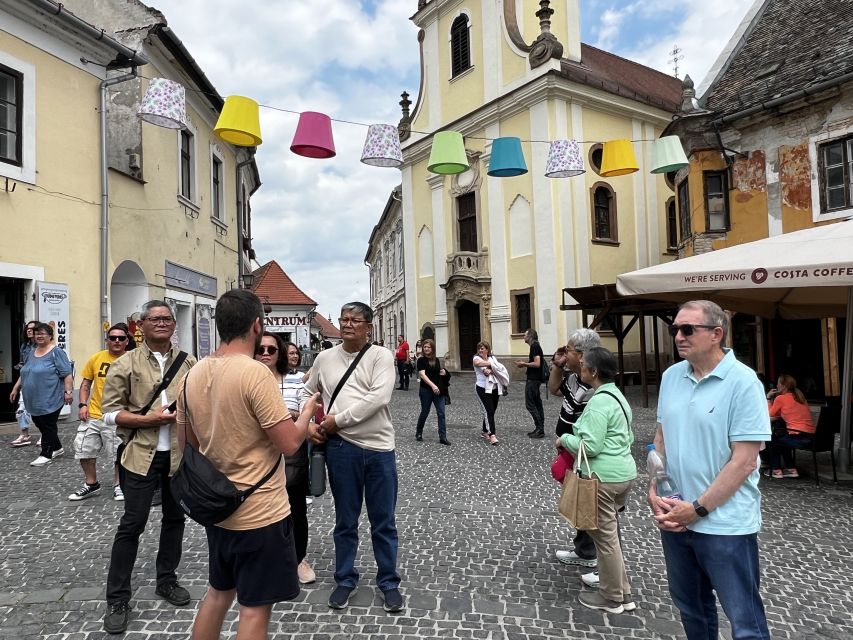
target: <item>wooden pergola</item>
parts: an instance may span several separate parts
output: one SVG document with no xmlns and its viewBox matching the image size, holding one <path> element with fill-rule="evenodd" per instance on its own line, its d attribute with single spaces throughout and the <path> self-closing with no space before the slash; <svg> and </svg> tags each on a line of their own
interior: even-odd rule
<svg viewBox="0 0 853 640">
<path fill-rule="evenodd" d="M 563 289 L 562 311 L 582 311 L 583 326 L 592 329 L 603 328 L 612 332 L 617 341 L 619 370 L 618 383 L 621 388 L 625 387 L 624 340 L 634 326 L 638 324 L 640 341 L 640 382 L 643 389 L 643 407 L 649 407 L 649 385 L 646 352 L 647 341 L 644 320 L 648 317 L 656 318 L 668 326 L 672 323 L 677 312 L 677 303 L 634 297 L 625 297 L 617 292 L 615 283 Z M 658 331 L 652 331 L 655 368 L 655 384 L 659 384 L 662 372 L 661 367 Z M 567 296 L 574 300 L 574 304 L 567 302 Z"/>
</svg>

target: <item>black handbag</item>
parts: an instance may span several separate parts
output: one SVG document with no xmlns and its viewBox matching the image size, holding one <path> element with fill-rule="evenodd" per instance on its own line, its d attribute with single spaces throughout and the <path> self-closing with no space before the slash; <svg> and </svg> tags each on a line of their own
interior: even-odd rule
<svg viewBox="0 0 853 640">
<path fill-rule="evenodd" d="M 212 526 L 223 521 L 233 514 L 249 496 L 270 479 L 281 464 L 280 454 L 272 469 L 259 481 L 247 489 L 241 491 L 199 451 L 185 438 L 183 456 L 176 472 L 170 480 L 171 491 L 175 500 L 187 516 L 205 527 Z M 189 415 L 189 409 L 186 398 L 186 381 L 183 391 L 185 412 Z"/>
</svg>

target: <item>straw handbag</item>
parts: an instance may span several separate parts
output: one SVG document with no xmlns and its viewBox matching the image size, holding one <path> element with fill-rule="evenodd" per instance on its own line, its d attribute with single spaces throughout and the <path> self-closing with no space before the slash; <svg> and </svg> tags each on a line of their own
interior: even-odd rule
<svg viewBox="0 0 853 640">
<path fill-rule="evenodd" d="M 576 529 L 586 531 L 598 529 L 598 490 L 599 480 L 592 477 L 588 459 L 584 447 L 583 441 L 581 440 L 574 467 L 572 471 L 565 474 L 559 505 L 559 511 Z M 580 476 L 581 466 L 584 462 L 586 466 L 585 477 Z"/>
</svg>

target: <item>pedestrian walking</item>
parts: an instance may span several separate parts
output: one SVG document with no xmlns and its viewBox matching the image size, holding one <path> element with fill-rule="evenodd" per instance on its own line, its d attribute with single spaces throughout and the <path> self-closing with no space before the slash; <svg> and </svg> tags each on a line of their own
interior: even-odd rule
<svg viewBox="0 0 853 640">
<path fill-rule="evenodd" d="M 318 354 L 305 389 L 306 394 L 321 392 L 326 415 L 320 424 L 311 423 L 309 430 L 312 442 L 317 445 L 325 444 L 329 483 L 334 498 L 335 514 L 335 587 L 328 600 L 329 608 L 345 609 L 360 579 L 355 564 L 358 548 L 358 525 L 363 501 L 366 505 L 377 572 L 376 583 L 383 595 L 385 612 L 398 612 L 404 608 L 404 601 L 399 589 L 400 577 L 397 571 L 398 537 L 395 519 L 398 485 L 394 431 L 389 406 L 394 387 L 393 356 L 387 349 L 371 347 L 369 340 L 374 311 L 361 301 L 344 304 L 339 322 L 343 344 Z"/>
<path fill-rule="evenodd" d="M 221 344 L 214 354 L 204 359 L 186 375 L 178 393 L 178 432 L 182 446 L 188 442 L 241 491 L 261 481 L 272 470 L 276 471 L 227 518 L 215 525 L 205 527 L 209 553 L 209 587 L 194 621 L 192 638 L 199 640 L 220 639 L 224 619 L 236 595 L 239 608 L 238 639 L 266 639 L 273 603 L 294 599 L 300 594 L 291 509 L 285 486 L 285 470 L 279 468 L 282 454 L 293 455 L 304 443 L 308 422 L 316 407 L 317 397 L 307 399 L 303 412 L 295 422 L 282 399 L 281 388 L 268 367 L 254 359 L 259 343 L 278 348 L 277 339 L 262 338 L 264 316 L 262 302 L 247 289 L 235 289 L 224 293 L 216 303 L 215 318 Z"/>
<path fill-rule="evenodd" d="M 403 335 L 397 335 L 397 349 L 395 353 L 395 357 L 396 365 L 399 377 L 399 383 L 398 390 L 408 390 L 410 377 L 409 368 L 410 365 L 409 346 Z"/>
<path fill-rule="evenodd" d="M 119 462 L 125 470 L 122 488 L 125 496 L 124 509 L 113 542 L 106 588 L 107 611 L 104 618 L 104 629 L 109 633 L 124 633 L 130 617 L 131 578 L 138 550 L 140 534 L 145 530 L 155 491 L 160 486 L 162 493 L 162 516 L 156 566 L 156 594 L 175 606 L 184 606 L 190 603 L 190 593 L 178 583 L 176 572 L 181 558 L 185 515 L 172 496 L 169 480 L 176 470 L 180 459 L 174 412 L 169 406 L 176 400 L 178 385 L 197 359 L 173 346 L 171 339 L 177 326 L 170 306 L 164 301 L 152 300 L 143 305 L 140 315 L 144 342 L 111 365 L 105 379 L 102 400 L 103 423 L 117 428 L 118 436 L 125 445 Z"/>
<path fill-rule="evenodd" d="M 33 330 L 35 346 L 20 371 L 21 375 L 14 385 L 9 400 L 14 406 L 19 390 L 26 399 L 27 410 L 42 436 L 39 442 L 41 447 L 39 456 L 31 462 L 29 466 L 44 466 L 51 463 L 54 458 L 64 455 L 64 450 L 58 435 L 58 418 L 63 405 L 70 405 L 73 399 L 73 379 L 71 362 L 65 352 L 53 343 L 54 330 L 49 324 L 37 323 Z"/>
<path fill-rule="evenodd" d="M 301 584 L 313 583 L 316 579 L 315 572 L 305 558 L 308 544 L 308 527 L 306 498 L 309 492 L 309 461 L 308 442 L 306 439 L 295 453 L 285 457 L 286 487 L 293 526 L 299 580 Z M 298 419 L 305 403 L 303 398 L 304 374 L 298 370 L 302 355 L 298 347 L 293 342 L 284 342 L 276 333 L 264 332 L 261 338 L 261 343 L 255 353 L 255 358 L 267 367 L 272 373 L 279 387 L 282 398 L 294 421 Z"/>
<path fill-rule="evenodd" d="M 538 333 L 532 328 L 528 328 L 524 335 L 524 342 L 529 345 L 529 352 L 527 361 L 519 360 L 515 362 L 516 367 L 526 370 L 525 395 L 525 405 L 534 422 L 534 429 L 526 435 L 531 438 L 536 439 L 544 438 L 544 410 L 540 391 L 540 387 L 543 381 L 544 355 L 538 340 Z"/>
<path fill-rule="evenodd" d="M 30 424 L 33 424 L 31 416 L 27 410 L 24 400 L 23 392 L 18 397 L 18 406 L 16 412 L 16 420 L 19 426 L 20 432 L 17 438 L 8 443 L 13 447 L 22 447 L 32 444 L 31 437 L 29 433 Z M 19 372 L 27 362 L 29 358 L 36 346 L 33 332 L 37 321 L 30 321 L 25 324 L 21 344 L 19 350 L 19 359 L 14 369 Z M 14 401 L 12 403 L 14 407 Z"/>
<path fill-rule="evenodd" d="M 116 454 L 118 444 L 115 425 L 105 425 L 101 408 L 104 384 L 109 368 L 118 358 L 124 355 L 130 340 L 129 328 L 123 322 L 111 326 L 107 333 L 107 348 L 92 355 L 81 372 L 82 379 L 79 392 L 78 416 L 80 423 L 74 443 L 75 459 L 79 460 L 84 476 L 84 484 L 67 498 L 72 501 L 81 501 L 100 493 L 101 485 L 97 477 L 96 458 L 102 451 L 106 451 L 107 459 L 113 463 L 114 471 L 113 496 L 116 501 L 124 500 L 123 492 L 119 480 L 119 469 Z"/>
<path fill-rule="evenodd" d="M 496 434 L 495 416 L 500 396 L 506 392 L 509 381 L 507 369 L 492 355 L 490 344 L 484 340 L 477 344 L 477 352 L 473 358 L 473 364 L 476 376 L 475 389 L 483 414 L 481 437 L 492 445 L 500 444 Z"/>
<path fill-rule="evenodd" d="M 717 598 L 730 621 L 733 639 L 770 639 L 761 593 L 757 534 L 761 523 L 761 495 L 759 490 L 758 455 L 762 443 L 770 439 L 769 414 L 763 388 L 754 371 L 737 360 L 733 351 L 722 347 L 729 329 L 728 315 L 716 304 L 705 299 L 682 304 L 669 330 L 682 361 L 671 366 L 662 375 L 657 412 L 658 423 L 654 443 L 681 495 L 676 497 L 659 496 L 653 478 L 649 479 L 648 500 L 661 535 L 670 593 L 678 610 L 688 640 L 705 640 L 718 637 Z"/>
<path fill-rule="evenodd" d="M 452 445 L 447 437 L 445 411 L 445 402 L 450 375 L 448 371 L 444 368 L 435 353 L 435 342 L 430 339 L 425 339 L 422 344 L 423 355 L 417 360 L 417 370 L 420 381 L 419 394 L 421 409 L 416 428 L 416 441 L 422 441 L 425 422 L 433 405 L 436 410 L 438 426 L 439 442 L 444 445 Z"/>
</svg>

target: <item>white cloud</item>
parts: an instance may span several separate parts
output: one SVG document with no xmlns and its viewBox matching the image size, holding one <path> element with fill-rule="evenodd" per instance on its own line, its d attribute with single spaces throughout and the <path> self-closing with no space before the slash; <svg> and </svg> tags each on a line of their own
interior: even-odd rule
<svg viewBox="0 0 853 640">
<path fill-rule="evenodd" d="M 623 22 L 628 13 L 625 10 L 619 11 L 611 9 L 606 9 L 601 16 L 595 46 L 600 49 L 609 50 L 617 39 Z"/>
</svg>

